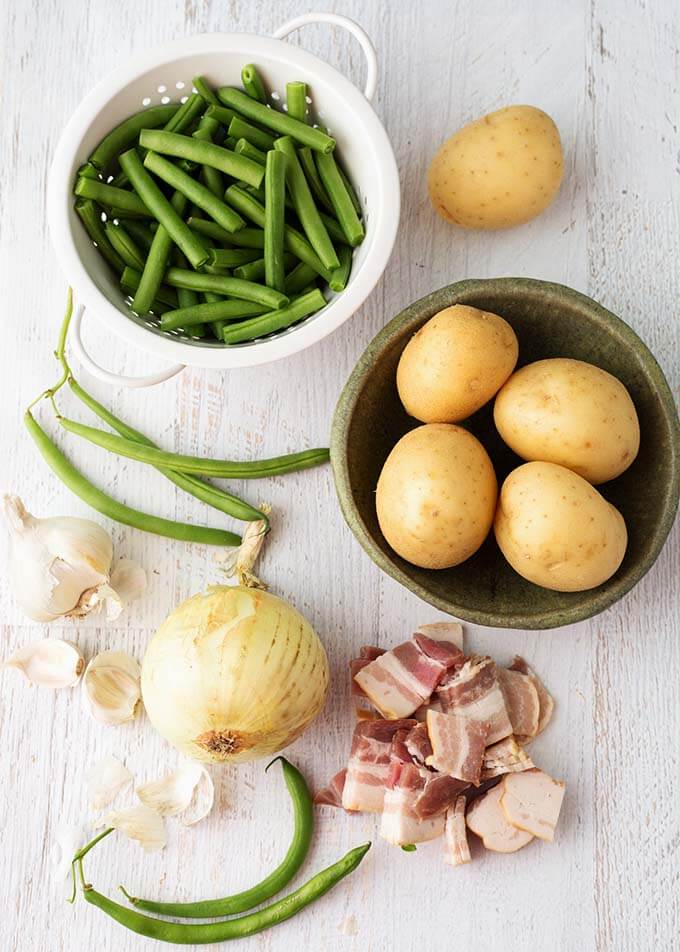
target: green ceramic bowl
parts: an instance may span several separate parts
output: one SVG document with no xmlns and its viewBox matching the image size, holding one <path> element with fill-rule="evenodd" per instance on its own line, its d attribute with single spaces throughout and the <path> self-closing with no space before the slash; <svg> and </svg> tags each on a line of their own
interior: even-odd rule
<svg viewBox="0 0 680 952">
<path fill-rule="evenodd" d="M 615 603 L 645 575 L 659 554 L 676 515 L 680 490 L 680 426 L 672 395 L 660 367 L 647 347 L 623 321 L 588 297 L 558 284 L 520 278 L 462 281 L 440 289 L 407 307 L 376 336 L 359 360 L 343 391 L 334 414 L 331 442 L 331 458 L 337 492 L 345 519 L 364 549 L 382 569 L 424 600 L 457 617 L 486 626 L 536 629 L 556 627 L 589 618 Z M 628 550 L 619 571 L 602 586 L 580 593 L 558 593 L 537 586 L 520 577 L 503 558 L 491 534 L 477 553 L 461 565 L 445 570 L 427 570 L 409 564 L 389 547 L 380 530 L 375 510 L 375 488 L 386 456 L 404 433 L 419 424 L 403 410 L 395 387 L 396 369 L 401 353 L 412 335 L 440 309 L 460 302 L 500 314 L 513 326 L 519 341 L 519 366 L 542 358 L 564 356 L 592 362 L 617 376 L 627 386 L 638 411 L 642 436 L 639 456 L 623 475 L 597 489 L 624 514 L 629 536 Z M 509 471 L 522 462 L 501 440 L 494 427 L 491 402 L 464 423 L 482 442 L 492 457 L 500 484 Z"/>
</svg>

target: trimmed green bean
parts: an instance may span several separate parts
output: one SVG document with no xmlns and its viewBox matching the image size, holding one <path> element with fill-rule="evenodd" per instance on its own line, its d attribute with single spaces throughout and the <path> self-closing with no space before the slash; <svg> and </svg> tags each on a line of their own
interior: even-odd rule
<svg viewBox="0 0 680 952">
<path fill-rule="evenodd" d="M 264 257 L 259 257 L 249 263 L 233 268 L 233 276 L 244 280 L 253 281 L 263 281 L 265 277 L 265 261 Z M 291 268 L 296 264 L 297 260 L 294 256 L 289 253 L 284 253 L 283 258 L 284 268 Z M 316 276 L 314 272 L 311 273 Z"/>
<path fill-rule="evenodd" d="M 190 136 L 180 135 L 159 130 L 144 130 L 140 135 L 140 145 L 154 152 L 185 159 L 215 168 L 238 180 L 244 181 L 257 187 L 261 184 L 265 171 L 256 163 L 234 152 L 209 142 L 198 140 Z"/>
<path fill-rule="evenodd" d="M 284 329 L 324 307 L 327 303 L 320 290 L 314 289 L 292 301 L 286 308 L 276 311 L 224 328 L 224 342 L 231 345 L 260 338 Z"/>
<path fill-rule="evenodd" d="M 329 284 L 330 289 L 335 292 L 340 292 L 344 290 L 348 281 L 352 265 L 352 249 L 346 245 L 341 245 L 338 252 L 340 260 L 339 267 L 332 272 Z"/>
<path fill-rule="evenodd" d="M 149 210 L 140 196 L 134 192 L 113 186 L 103 182 L 94 180 L 86 177 L 78 178 L 74 191 L 77 196 L 95 201 L 107 206 L 113 206 L 120 209 L 135 212 L 149 218 Z"/>
<path fill-rule="evenodd" d="M 193 85 L 196 91 L 208 105 L 219 105 L 219 100 L 216 94 L 208 84 L 204 77 L 201 74 L 193 78 Z"/>
<path fill-rule="evenodd" d="M 135 189 L 143 198 L 155 217 L 186 256 L 194 268 L 200 268 L 208 259 L 208 250 L 200 239 L 185 223 L 148 173 L 135 150 L 130 150 L 120 157 L 121 165 L 128 176 Z"/>
<path fill-rule="evenodd" d="M 99 143 L 91 154 L 88 161 L 102 172 L 106 171 L 107 167 L 119 153 L 137 141 L 141 129 L 146 128 L 151 129 L 164 125 L 173 118 L 180 108 L 179 104 L 168 104 L 145 109 L 126 119 L 107 134 Z"/>
<path fill-rule="evenodd" d="M 79 199 L 75 203 L 75 209 L 87 233 L 96 246 L 99 252 L 116 273 L 120 275 L 126 264 L 111 244 L 108 238 L 101 218 L 101 214 L 93 200 Z"/>
<path fill-rule="evenodd" d="M 304 262 L 300 262 L 286 277 L 284 288 L 284 293 L 291 297 L 300 293 L 317 277 L 317 272 Z"/>
<path fill-rule="evenodd" d="M 248 119 L 258 123 L 268 129 L 272 129 L 280 135 L 287 135 L 299 142 L 323 153 L 332 152 L 335 146 L 335 140 L 325 133 L 283 113 L 270 108 L 252 99 L 240 91 L 230 87 L 221 87 L 218 91 L 218 97 L 224 104 L 240 113 Z"/>
<path fill-rule="evenodd" d="M 322 182 L 332 203 L 335 215 L 346 237 L 347 242 L 353 247 L 357 246 L 363 240 L 365 232 L 351 198 L 340 173 L 339 168 L 333 156 L 317 153 L 316 158 L 317 168 Z"/>
<path fill-rule="evenodd" d="M 240 247 L 264 249 L 264 233 L 262 228 L 244 228 L 233 234 L 227 232 L 214 222 L 192 216 L 188 220 L 188 225 L 198 233 L 216 241 Z"/>
<path fill-rule="evenodd" d="M 190 306 L 185 306 L 175 310 L 166 311 L 161 318 L 161 329 L 166 330 L 171 330 L 218 321 L 233 321 L 260 315 L 269 311 L 266 306 L 252 302 L 240 300 L 222 299 L 204 303 L 196 303 Z"/>
<path fill-rule="evenodd" d="M 221 172 L 209 166 L 201 165 L 200 175 L 201 181 L 217 198 L 222 199 L 224 192 L 224 185 Z M 219 129 L 219 122 L 215 119 L 208 117 L 204 115 L 199 122 L 198 128 L 193 134 L 193 138 L 206 141 L 213 141 Z"/>
<path fill-rule="evenodd" d="M 234 151 L 238 154 L 243 155 L 259 164 L 264 165 L 266 164 L 266 152 L 262 151 L 253 145 L 244 138 L 240 138 L 236 143 Z"/>
<path fill-rule="evenodd" d="M 227 276 L 207 274 L 171 267 L 166 271 L 165 282 L 174 287 L 183 287 L 198 291 L 215 293 L 269 306 L 272 310 L 283 308 L 289 303 L 289 299 L 283 294 L 271 288 Z"/>
<path fill-rule="evenodd" d="M 234 232 L 245 225 L 244 220 L 206 187 L 158 153 L 149 151 L 144 161 L 144 166 L 165 182 L 180 192 L 190 201 L 205 212 L 227 231 Z"/>
<path fill-rule="evenodd" d="M 97 180 L 101 180 L 100 172 L 89 160 L 81 166 L 77 171 L 76 178 L 84 177 Z"/>
<path fill-rule="evenodd" d="M 362 205 L 351 181 L 341 166 L 337 163 L 338 173 L 343 182 L 358 216 L 361 218 L 362 214 Z"/>
<path fill-rule="evenodd" d="M 220 104 L 216 105 L 212 104 L 208 106 L 205 112 L 205 116 L 216 119 L 223 126 L 228 129 L 229 125 L 235 114 L 234 111 L 225 107 Z"/>
<path fill-rule="evenodd" d="M 170 133 L 180 133 L 191 125 L 193 121 L 203 114 L 207 103 L 199 93 L 192 93 L 168 122 L 164 125 L 164 130 Z M 149 129 L 149 126 L 145 126 L 144 129 Z"/>
<path fill-rule="evenodd" d="M 144 313 L 152 308 L 152 301 L 159 296 L 162 280 L 172 245 L 172 237 L 168 231 L 163 225 L 159 225 L 154 235 L 152 244 L 143 267 L 143 271 L 131 305 L 133 310 L 138 313 Z M 186 210 L 187 201 L 184 195 L 176 191 L 170 201 L 170 206 L 181 220 Z"/>
<path fill-rule="evenodd" d="M 259 249 L 235 248 L 229 248 L 225 249 L 211 249 L 210 264 L 219 268 L 231 269 L 246 265 L 254 261 L 260 257 Z"/>
<path fill-rule="evenodd" d="M 241 78 L 246 93 L 249 97 L 262 103 L 266 103 L 267 99 L 265 88 L 255 64 L 246 64 L 241 71 Z"/>
<path fill-rule="evenodd" d="M 142 272 L 127 265 L 123 271 L 120 280 L 121 287 L 126 291 L 134 295 L 138 291 L 142 278 Z M 178 304 L 177 294 L 175 289 L 166 285 L 160 284 L 156 290 L 154 297 L 156 301 L 160 302 L 170 308 L 177 308 Z M 138 313 L 145 313 L 143 310 Z"/>
<path fill-rule="evenodd" d="M 340 245 L 347 245 L 347 239 L 343 230 L 336 219 L 324 212 L 319 212 L 320 216 L 326 228 L 329 235 L 335 244 Z"/>
<path fill-rule="evenodd" d="M 145 261 L 145 257 L 143 253 L 135 243 L 124 227 L 120 224 L 114 224 L 113 221 L 107 221 L 104 225 L 105 232 L 111 244 L 126 264 L 141 271 L 144 267 Z"/>
<path fill-rule="evenodd" d="M 297 149 L 298 157 L 309 186 L 317 202 L 327 209 L 327 211 L 333 212 L 333 207 L 319 176 L 315 163 L 312 150 L 305 146 Z"/>
<path fill-rule="evenodd" d="M 70 462 L 50 439 L 28 410 L 24 417 L 25 425 L 46 462 L 64 485 L 93 509 L 115 521 L 154 534 L 185 541 L 222 546 L 235 546 L 240 544 L 240 536 L 228 531 L 186 524 L 147 514 L 118 502 L 94 486 Z"/>
<path fill-rule="evenodd" d="M 276 140 L 274 148 L 285 156 L 286 168 L 285 174 L 286 182 L 296 213 L 310 244 L 326 268 L 330 270 L 339 267 L 339 260 L 324 224 L 321 219 L 297 155 L 293 141 L 290 137 L 284 136 Z"/>
<path fill-rule="evenodd" d="M 307 91 L 307 87 L 305 83 L 300 81 L 287 82 L 286 89 L 286 96 L 287 112 L 289 116 L 306 123 L 307 107 L 307 103 L 306 99 Z"/>
<path fill-rule="evenodd" d="M 266 153 L 264 237 L 265 282 L 270 287 L 282 291 L 285 279 L 284 254 L 286 169 L 286 157 L 280 152 L 272 150 Z"/>
<path fill-rule="evenodd" d="M 125 227 L 130 234 L 143 249 L 148 252 L 150 250 L 154 236 L 148 224 L 135 220 L 126 220 Z"/>
<path fill-rule="evenodd" d="M 221 295 L 210 291 L 205 291 L 201 296 L 204 303 L 208 305 L 220 304 L 224 302 L 225 298 Z M 218 341 L 222 341 L 223 330 L 226 322 L 221 319 L 217 319 L 210 322 L 209 325 L 213 335 Z"/>
<path fill-rule="evenodd" d="M 151 215 L 147 212 L 143 214 L 114 206 L 103 206 L 108 218 L 118 220 L 123 220 L 127 221 L 134 220 L 149 221 Z"/>
<path fill-rule="evenodd" d="M 176 290 L 178 308 L 193 307 L 199 303 L 199 297 L 196 291 L 182 288 Z M 205 325 L 200 323 L 191 326 L 188 330 L 182 327 L 175 328 L 180 332 L 186 333 L 190 337 L 199 339 L 204 337 L 207 333 Z M 172 262 L 175 266 L 187 269 L 189 265 L 187 260 L 178 248 L 175 247 L 172 252 Z"/>
<path fill-rule="evenodd" d="M 58 421 L 64 429 L 90 442 L 118 455 L 156 466 L 162 466 L 185 473 L 234 479 L 258 479 L 307 469 L 326 463 L 329 458 L 328 449 L 317 448 L 267 459 L 251 461 L 234 461 L 222 459 L 217 460 L 167 452 L 156 447 L 148 446 L 60 416 Z"/>
<path fill-rule="evenodd" d="M 244 139 L 265 153 L 273 148 L 275 137 L 269 133 L 252 125 L 244 120 L 241 116 L 234 115 L 229 124 L 228 131 L 229 135 L 237 140 Z"/>
</svg>

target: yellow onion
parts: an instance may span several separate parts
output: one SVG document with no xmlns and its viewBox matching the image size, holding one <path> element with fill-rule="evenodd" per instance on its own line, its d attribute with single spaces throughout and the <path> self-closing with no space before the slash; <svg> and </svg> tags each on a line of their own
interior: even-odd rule
<svg viewBox="0 0 680 952">
<path fill-rule="evenodd" d="M 216 763 L 248 761 L 276 753 L 297 738 L 309 725 L 323 707 L 330 677 L 325 651 L 309 622 L 286 602 L 268 592 L 240 586 L 216 586 L 181 603 L 161 625 L 149 645 L 142 665 L 142 696 L 148 716 L 157 731 L 183 753 L 196 760 Z"/>
</svg>

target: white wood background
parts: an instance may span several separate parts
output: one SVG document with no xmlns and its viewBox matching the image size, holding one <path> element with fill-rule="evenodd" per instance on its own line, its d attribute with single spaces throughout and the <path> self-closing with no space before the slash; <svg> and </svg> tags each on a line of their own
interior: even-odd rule
<svg viewBox="0 0 680 952">
<path fill-rule="evenodd" d="M 89 379 L 86 383 L 118 412 L 172 448 L 249 457 L 327 443 L 332 411 L 344 380 L 367 342 L 402 306 L 445 283 L 472 276 L 525 275 L 561 281 L 596 297 L 635 327 L 657 355 L 676 392 L 680 376 L 678 285 L 680 182 L 678 131 L 680 20 L 675 0 L 496 2 L 318 0 L 317 7 L 355 16 L 369 30 L 380 53 L 381 73 L 376 105 L 394 144 L 402 178 L 403 214 L 396 249 L 381 284 L 356 317 L 325 342 L 281 364 L 228 374 L 190 370 L 153 393 L 109 393 Z M 408 952 L 417 948 L 582 952 L 680 948 L 678 898 L 680 819 L 678 801 L 680 714 L 679 535 L 676 527 L 655 568 L 622 603 L 589 623 L 546 633 L 469 630 L 471 644 L 504 660 L 518 651 L 531 660 L 556 696 L 558 714 L 536 748 L 541 765 L 567 782 L 567 798 L 555 845 L 534 844 L 513 857 L 476 853 L 473 864 L 455 871 L 441 864 L 438 844 L 407 855 L 378 841 L 353 879 L 292 921 L 248 941 L 251 949 L 347 952 Z M 45 220 L 45 183 L 50 157 L 64 122 L 93 83 L 130 53 L 182 35 L 215 30 L 266 32 L 311 6 L 305 2 L 137 0 L 6 0 L 2 5 L 0 203 L 0 297 L 2 301 L 2 488 L 19 491 L 35 514 L 88 514 L 42 465 L 21 426 L 22 409 L 56 375 L 51 356 L 66 288 L 50 250 Z M 143 779 L 158 776 L 175 760 L 144 719 L 124 729 L 99 727 L 83 712 L 77 692 L 30 690 L 15 671 L 0 675 L 0 948 L 9 952 L 88 952 L 93 948 L 129 952 L 153 947 L 83 904 L 67 906 L 51 878 L 48 843 L 58 821 L 84 818 L 83 773 L 103 753 L 116 753 Z M 344 763 L 352 725 L 345 662 L 367 640 L 389 646 L 437 614 L 377 571 L 343 524 L 327 469 L 272 481 L 260 491 L 275 507 L 275 530 L 260 569 L 273 588 L 307 614 L 326 644 L 335 678 L 326 712 L 289 753 L 319 783 Z M 566 177 L 558 201 L 542 218 L 516 231 L 467 235 L 434 218 L 425 194 L 426 167 L 440 141 L 467 120 L 513 102 L 537 104 L 556 118 L 566 149 Z M 218 895 L 249 885 L 279 861 L 290 835 L 289 809 L 280 779 L 254 764 L 219 774 L 217 807 L 210 820 L 191 832 L 171 825 L 168 849 L 150 858 L 129 842 L 108 840 L 86 865 L 89 879 L 110 894 L 121 881 L 138 892 L 173 897 Z M 52 625 L 48 633 L 76 639 L 86 652 L 117 646 L 141 656 L 151 633 L 172 606 L 218 577 L 209 552 L 110 525 L 118 552 L 139 559 L 151 572 L 148 596 L 115 624 Z M 93 448 L 79 462 L 97 483 L 133 505 L 175 517 L 204 519 L 203 510 L 139 464 L 115 461 Z M 374 833 L 374 821 L 323 811 L 306 873 L 320 868 Z M 355 79 L 363 78 L 359 46 L 336 29 L 314 27 L 295 39 Z M 13 603 L 2 573 L 2 655 L 48 632 L 27 623 Z M 111 367 L 130 374 L 148 369 L 147 360 L 108 338 L 98 349 Z"/>
</svg>

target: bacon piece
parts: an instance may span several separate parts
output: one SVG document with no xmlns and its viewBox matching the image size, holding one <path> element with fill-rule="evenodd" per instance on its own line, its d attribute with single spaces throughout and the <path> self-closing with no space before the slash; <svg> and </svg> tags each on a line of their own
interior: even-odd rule
<svg viewBox="0 0 680 952">
<path fill-rule="evenodd" d="M 444 830 L 445 820 L 443 815 L 422 820 L 416 814 L 414 808 L 415 803 L 426 782 L 419 768 L 412 764 L 393 763 L 390 777 L 391 785 L 385 791 L 380 833 L 387 841 L 397 845 L 403 845 L 428 841 L 442 835 Z"/>
<path fill-rule="evenodd" d="M 565 784 L 552 778 L 541 770 L 535 768 L 526 772 L 505 775 L 501 786 L 500 805 L 507 821 L 518 829 L 544 840 L 552 841 L 559 816 L 565 792 Z"/>
<path fill-rule="evenodd" d="M 470 862 L 471 858 L 467 836 L 465 816 L 466 800 L 465 796 L 458 796 L 453 807 L 449 808 L 446 815 L 444 835 L 445 839 L 444 860 L 448 865 L 456 866 Z"/>
<path fill-rule="evenodd" d="M 346 767 L 333 776 L 328 785 L 320 790 L 314 795 L 313 802 L 318 805 L 327 805 L 335 807 L 342 807 L 342 799 L 344 786 L 347 773 Z"/>
<path fill-rule="evenodd" d="M 444 774 L 433 772 L 427 776 L 425 786 L 423 790 L 414 802 L 414 812 L 419 819 L 426 819 L 446 812 L 456 800 L 461 793 L 469 788 L 469 784 Z"/>
<path fill-rule="evenodd" d="M 429 702 L 422 705 L 412 714 L 413 718 L 420 722 L 425 722 L 426 720 L 428 710 L 442 711 L 442 705 L 438 698 L 431 698 Z"/>
<path fill-rule="evenodd" d="M 364 697 L 366 696 L 355 680 L 355 675 L 363 668 L 371 662 L 385 653 L 385 649 L 370 645 L 360 647 L 359 657 L 350 660 L 349 664 L 351 680 L 351 695 L 356 696 Z"/>
<path fill-rule="evenodd" d="M 471 657 L 442 684 L 437 689 L 436 696 L 441 703 L 444 712 L 458 714 L 489 725 L 487 744 L 493 744 L 512 733 L 512 726 L 508 717 L 502 692 L 499 684 L 496 665 L 490 657 Z"/>
<path fill-rule="evenodd" d="M 391 744 L 395 733 L 401 729 L 409 730 L 417 723 L 413 720 L 395 720 L 374 719 L 359 721 L 355 726 L 342 799 L 342 805 L 345 810 L 351 811 L 382 812 L 384 792 L 389 773 Z"/>
<path fill-rule="evenodd" d="M 390 751 L 390 759 L 392 763 L 412 763 L 412 756 L 407 746 L 406 741 L 410 733 L 408 729 L 400 729 L 394 735 L 392 739 Z"/>
<path fill-rule="evenodd" d="M 427 711 L 427 730 L 433 752 L 426 760 L 427 765 L 432 767 L 459 780 L 479 785 L 483 759 L 489 728 L 488 724 L 479 722 L 465 716 Z"/>
<path fill-rule="evenodd" d="M 500 668 L 498 672 L 499 682 L 514 735 L 532 738 L 536 735 L 538 728 L 540 705 L 537 691 L 533 682 L 529 676 L 517 671 Z"/>
<path fill-rule="evenodd" d="M 462 624 L 453 622 L 438 622 L 419 626 L 417 633 L 420 633 L 438 642 L 447 642 L 454 645 L 462 652 L 464 652 L 464 636 Z"/>
<path fill-rule="evenodd" d="M 532 760 L 524 749 L 517 741 L 512 735 L 486 748 L 483 759 L 481 779 L 486 780 L 511 772 L 520 772 L 534 767 Z"/>
<path fill-rule="evenodd" d="M 551 719 L 554 708 L 554 700 L 534 671 L 523 658 L 519 656 L 515 656 L 512 663 L 509 667 L 510 670 L 518 671 L 523 674 L 531 678 L 538 695 L 539 703 L 539 710 L 538 725 L 536 734 L 540 733 L 544 730 Z"/>
<path fill-rule="evenodd" d="M 465 656 L 461 650 L 454 644 L 444 641 L 437 641 L 426 635 L 419 630 L 413 636 L 413 640 L 424 654 L 443 665 L 447 671 L 460 667 L 465 662 Z"/>
<path fill-rule="evenodd" d="M 356 673 L 355 680 L 371 702 L 385 718 L 408 717 L 427 700 L 448 670 L 446 664 L 429 656 L 418 644 L 414 638 L 379 656 Z"/>
<path fill-rule="evenodd" d="M 409 731 L 405 739 L 405 744 L 406 748 L 414 762 L 424 766 L 427 759 L 433 752 L 428 733 L 427 723 L 419 723 Z"/>
<path fill-rule="evenodd" d="M 522 830 L 509 823 L 500 804 L 500 800 L 503 793 L 503 782 L 491 789 L 474 801 L 468 809 L 466 817 L 467 826 L 480 838 L 487 849 L 495 852 L 508 853 L 515 852 L 528 844 L 533 838 L 532 834 Z"/>
</svg>

